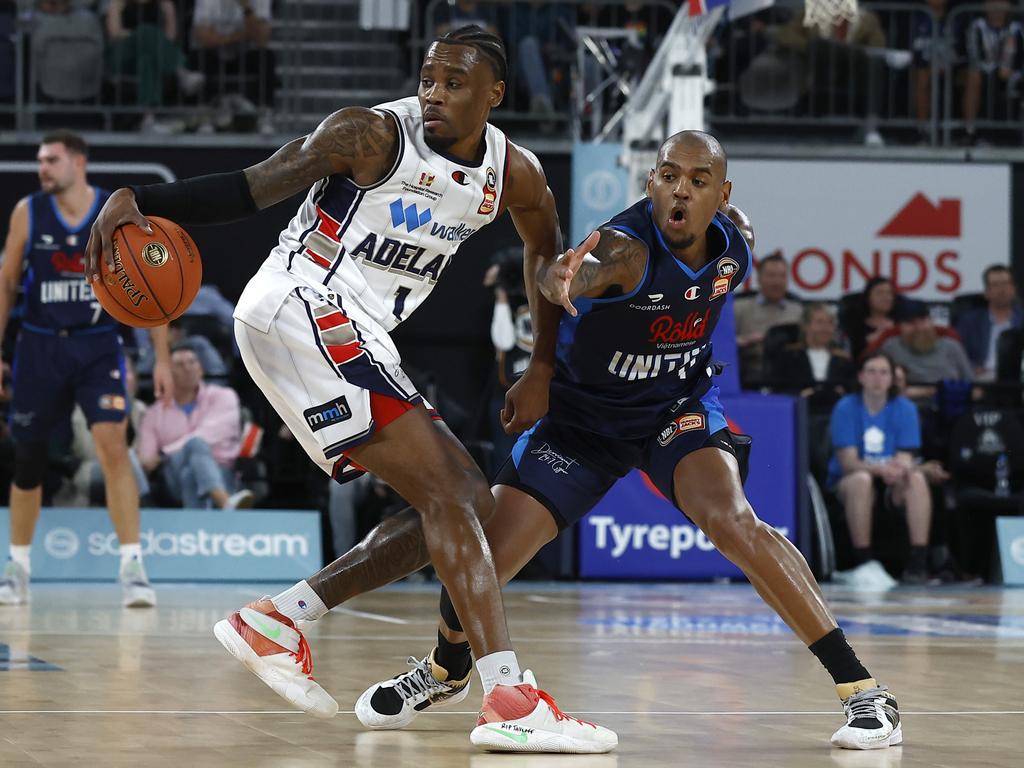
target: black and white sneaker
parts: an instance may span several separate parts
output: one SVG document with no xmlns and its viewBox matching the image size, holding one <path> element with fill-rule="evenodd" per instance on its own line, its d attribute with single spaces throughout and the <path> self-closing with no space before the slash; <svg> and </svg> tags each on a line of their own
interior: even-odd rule
<svg viewBox="0 0 1024 768">
<path fill-rule="evenodd" d="M 878 686 L 852 695 L 843 701 L 844 710 L 847 718 L 847 723 L 834 733 L 831 739 L 832 746 L 860 750 L 879 749 L 902 744 L 903 738 L 900 716 L 897 701 L 885 686 Z"/>
<path fill-rule="evenodd" d="M 448 672 L 434 661 L 435 648 L 423 661 L 409 656 L 410 670 L 391 679 L 377 683 L 366 690 L 356 702 L 355 713 L 361 723 L 369 729 L 397 729 L 405 727 L 421 712 L 431 708 L 448 706 L 460 702 L 468 695 L 472 670 L 461 680 L 449 680 Z"/>
</svg>

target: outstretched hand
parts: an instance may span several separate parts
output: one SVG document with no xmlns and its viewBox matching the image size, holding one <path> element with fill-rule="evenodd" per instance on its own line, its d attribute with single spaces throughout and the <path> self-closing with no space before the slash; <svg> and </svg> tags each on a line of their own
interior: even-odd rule
<svg viewBox="0 0 1024 768">
<path fill-rule="evenodd" d="M 600 235 L 599 231 L 594 231 L 588 237 L 578 248 L 572 248 L 568 249 L 550 265 L 539 284 L 539 288 L 543 296 L 552 303 L 560 305 L 573 317 L 577 316 L 577 311 L 572 303 L 570 291 L 572 281 L 584 259 L 599 243 Z"/>
<path fill-rule="evenodd" d="M 127 224 L 135 224 L 149 234 L 153 231 L 149 223 L 139 210 L 136 204 L 133 192 L 125 187 L 114 192 L 103 206 L 91 228 L 90 237 L 85 250 L 85 273 L 87 280 L 94 282 L 100 280 L 101 276 L 100 264 L 102 260 L 109 272 L 114 272 L 114 263 L 111 243 L 113 234 L 120 225 Z"/>
</svg>

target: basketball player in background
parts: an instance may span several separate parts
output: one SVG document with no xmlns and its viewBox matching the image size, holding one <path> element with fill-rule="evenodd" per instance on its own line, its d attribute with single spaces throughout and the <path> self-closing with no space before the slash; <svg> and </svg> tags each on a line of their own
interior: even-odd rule
<svg viewBox="0 0 1024 768">
<path fill-rule="evenodd" d="M 418 96 L 369 108 L 344 108 L 326 118 L 312 134 L 289 143 L 270 158 L 246 170 L 115 192 L 99 215 L 88 249 L 89 275 L 111 267 L 110 239 L 116 227 L 127 222 L 148 228 L 143 215 L 163 215 L 181 224 L 210 224 L 242 219 L 308 188 L 307 196 L 278 244 L 245 289 L 236 307 L 236 338 L 249 373 L 315 463 L 336 479 L 369 470 L 392 487 L 415 508 L 383 520 L 360 544 L 314 576 L 277 595 L 251 603 L 215 626 L 215 634 L 230 652 L 291 704 L 317 716 L 334 716 L 338 703 L 312 679 L 312 659 L 296 621 L 314 621 L 345 600 L 414 572 L 430 560 L 462 616 L 483 685 L 484 701 L 470 741 L 481 748 L 522 752 L 607 752 L 618 743 L 614 732 L 565 715 L 519 666 L 509 639 L 499 585 L 481 523 L 491 516 L 494 502 L 488 484 L 466 451 L 431 411 L 403 371 L 389 332 L 422 304 L 463 240 L 508 210 L 522 239 L 530 292 L 535 293 L 537 268 L 562 250 L 554 201 L 536 157 L 513 144 L 486 120 L 504 96 L 507 62 L 503 41 L 477 27 L 462 27 L 431 43 L 423 62 Z M 535 419 L 544 414 L 551 365 L 527 371 L 509 398 Z M 468 684 L 469 670 L 452 685 Z M 553 351 L 554 337 L 538 340 Z"/>
<path fill-rule="evenodd" d="M 120 544 L 120 579 L 125 607 L 155 606 L 155 596 L 144 570 L 139 540 L 139 494 L 127 447 L 127 408 L 124 355 L 116 321 L 102 310 L 85 275 L 84 251 L 92 223 L 110 193 L 89 184 L 86 177 L 87 145 L 79 135 L 61 130 L 44 137 L 37 154 L 40 191 L 20 200 L 12 211 L 0 273 L 0 340 L 4 334 L 20 283 L 25 293 L 25 310 L 14 354 L 10 423 L 15 446 L 14 477 L 10 491 L 10 554 L 0 584 L 0 605 L 20 605 L 30 601 L 30 548 L 42 501 L 42 489 L 50 435 L 69 419 L 76 402 L 86 416 L 105 483 L 107 507 Z M 167 327 L 163 326 L 150 330 L 157 360 L 153 375 L 156 397 L 170 396 L 171 388 Z"/>
<path fill-rule="evenodd" d="M 743 570 L 753 586 L 827 668 L 843 703 L 848 722 L 831 737 L 834 745 L 852 749 L 877 749 L 903 742 L 896 699 L 874 680 L 845 640 L 800 552 L 772 527 L 759 521 L 744 495 L 740 467 L 747 453 L 728 429 L 712 376 L 712 335 L 729 292 L 741 284 L 750 270 L 753 233 L 749 220 L 731 204 L 725 151 L 712 135 L 686 130 L 663 143 L 647 184 L 647 197 L 608 221 L 580 250 L 592 250 L 590 260 L 572 254 L 546 266 L 537 280 L 546 300 L 565 310 L 545 334 L 558 331 L 559 343 L 548 414 L 521 437 L 495 479 L 496 510 L 486 527 L 499 579 L 506 584 L 546 543 L 587 514 L 620 477 L 637 467 L 705 533 L 723 555 Z M 401 728 L 432 706 L 456 703 L 467 694 L 434 677 L 435 666 L 459 677 L 471 665 L 470 650 L 449 597 L 442 591 L 437 647 L 405 673 L 368 688 L 354 707 L 362 723 L 374 729 Z"/>
</svg>

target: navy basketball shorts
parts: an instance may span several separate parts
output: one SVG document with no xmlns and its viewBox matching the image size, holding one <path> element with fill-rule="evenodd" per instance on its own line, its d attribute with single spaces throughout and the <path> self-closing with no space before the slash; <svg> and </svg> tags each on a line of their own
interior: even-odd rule
<svg viewBox="0 0 1024 768">
<path fill-rule="evenodd" d="M 675 504 L 673 476 L 676 466 L 687 455 L 701 448 L 713 446 L 737 455 L 715 386 L 696 403 L 689 404 L 667 420 L 657 434 L 640 439 L 622 439 L 594 433 L 558 421 L 558 413 L 550 413 L 521 435 L 510 456 L 498 471 L 493 483 L 519 489 L 543 504 L 552 514 L 560 530 L 572 526 L 595 506 L 616 481 L 635 468 L 643 470 L 666 499 Z"/>
<path fill-rule="evenodd" d="M 12 374 L 13 391 L 9 419 L 13 438 L 20 442 L 46 442 L 54 430 L 65 429 L 76 402 L 81 407 L 89 425 L 100 422 L 119 422 L 126 418 L 128 407 L 125 385 L 125 366 L 121 338 L 114 329 L 68 335 L 49 334 L 23 329 L 19 335 L 15 351 Z"/>
</svg>

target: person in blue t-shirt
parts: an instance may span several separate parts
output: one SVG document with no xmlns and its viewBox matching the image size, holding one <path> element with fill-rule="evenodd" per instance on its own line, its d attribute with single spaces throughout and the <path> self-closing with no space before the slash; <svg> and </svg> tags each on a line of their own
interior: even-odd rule
<svg viewBox="0 0 1024 768">
<path fill-rule="evenodd" d="M 854 552 L 854 568 L 834 574 L 835 581 L 863 588 L 886 589 L 896 584 L 873 556 L 871 543 L 872 515 L 876 499 L 882 493 L 889 505 L 905 509 L 911 544 L 910 558 L 902 577 L 904 583 L 927 583 L 927 548 L 931 517 L 931 498 L 926 479 L 913 458 L 922 443 L 917 409 L 910 400 L 896 394 L 893 362 L 883 353 L 874 353 L 862 360 L 858 376 L 861 392 L 843 397 L 833 409 L 830 428 L 834 452 L 829 468 L 829 486 L 834 489 L 844 508 Z"/>
</svg>

